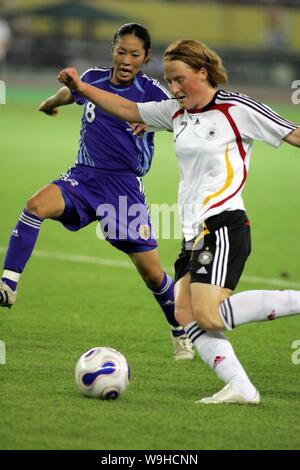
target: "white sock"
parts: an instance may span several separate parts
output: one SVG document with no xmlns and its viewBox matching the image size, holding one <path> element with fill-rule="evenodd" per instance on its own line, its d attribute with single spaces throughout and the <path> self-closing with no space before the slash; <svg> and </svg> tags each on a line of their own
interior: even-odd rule
<svg viewBox="0 0 300 470">
<path fill-rule="evenodd" d="M 288 290 L 281 291 L 263 290 L 256 290 L 252 291 L 247 291 L 236 294 L 227 299 L 221 304 L 220 311 L 220 315 L 226 329 L 230 330 L 241 324 L 252 322 L 267 320 L 272 320 L 276 318 L 292 315 L 300 313 L 300 291 Z"/>
<path fill-rule="evenodd" d="M 202 360 L 206 363 L 213 369 L 220 379 L 226 383 L 230 383 L 235 390 L 248 400 L 250 400 L 254 398 L 256 394 L 256 389 L 250 380 L 241 364 L 236 356 L 232 346 L 226 337 L 221 332 L 209 332 L 201 329 L 196 322 L 192 322 L 185 327 L 187 333 L 195 348 L 198 352 Z"/>
</svg>

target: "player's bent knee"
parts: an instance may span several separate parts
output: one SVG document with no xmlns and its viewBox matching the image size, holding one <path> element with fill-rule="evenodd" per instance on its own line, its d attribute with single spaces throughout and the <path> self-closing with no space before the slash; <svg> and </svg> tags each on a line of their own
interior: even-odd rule
<svg viewBox="0 0 300 470">
<path fill-rule="evenodd" d="M 193 313 L 194 319 L 202 329 L 213 331 L 218 331 L 224 329 L 224 326 L 221 320 L 217 309 L 197 309 L 199 310 L 194 310 Z"/>
<path fill-rule="evenodd" d="M 43 218 L 42 209 L 41 205 L 37 196 L 33 196 L 27 201 L 26 206 L 26 210 L 32 214 L 37 216 L 38 217 Z"/>
</svg>

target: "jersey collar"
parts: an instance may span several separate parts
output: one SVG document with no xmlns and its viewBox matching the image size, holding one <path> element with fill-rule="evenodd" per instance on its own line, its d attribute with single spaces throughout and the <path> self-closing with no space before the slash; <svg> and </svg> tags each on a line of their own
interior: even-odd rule
<svg viewBox="0 0 300 470">
<path fill-rule="evenodd" d="M 200 113 L 208 111 L 211 107 L 215 105 L 215 101 L 219 92 L 219 89 L 214 95 L 210 102 L 202 108 L 196 108 L 189 110 L 188 109 L 188 113 Z"/>
</svg>

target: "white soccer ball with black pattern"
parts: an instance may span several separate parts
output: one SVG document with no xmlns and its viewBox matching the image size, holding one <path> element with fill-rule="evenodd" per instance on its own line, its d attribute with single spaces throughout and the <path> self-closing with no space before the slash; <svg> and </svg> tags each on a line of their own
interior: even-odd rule
<svg viewBox="0 0 300 470">
<path fill-rule="evenodd" d="M 118 351 L 109 347 L 94 347 L 82 355 L 77 362 L 75 369 L 75 380 L 79 390 L 86 396 L 94 398 L 107 399 L 115 399 L 125 392 L 128 386 L 130 378 L 130 370 L 126 358 Z"/>
</svg>

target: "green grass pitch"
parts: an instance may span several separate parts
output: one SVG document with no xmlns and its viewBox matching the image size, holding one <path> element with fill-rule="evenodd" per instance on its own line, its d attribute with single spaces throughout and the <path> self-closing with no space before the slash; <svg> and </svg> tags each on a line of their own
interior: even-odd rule
<svg viewBox="0 0 300 470">
<path fill-rule="evenodd" d="M 6 364 L 0 365 L 0 449 L 147 449 L 151 450 L 174 449 L 300 449 L 300 366 L 292 363 L 292 343 L 300 338 L 300 317 L 295 317 L 268 323 L 243 326 L 228 334 L 242 362 L 262 395 L 262 404 L 258 407 L 226 405 L 214 406 L 195 406 L 194 400 L 215 392 L 223 386 L 212 371 L 197 358 L 191 362 L 175 363 L 172 357 L 169 330 L 158 307 L 136 272 L 125 263 L 127 257 L 96 237 L 96 226 L 92 225 L 78 233 L 70 233 L 57 223 L 46 221 L 42 227 L 36 248 L 36 255 L 32 257 L 20 282 L 18 302 L 12 310 L 0 309 L 0 339 L 6 343 Z M 35 111 L 39 101 L 47 96 L 49 91 L 8 90 L 7 104 L 0 107 L 1 130 L 0 151 L 0 254 L 2 262 L 9 235 L 28 197 L 73 164 L 76 156 L 81 109 L 75 106 L 61 109 L 58 118 L 50 118 Z M 278 150 L 257 142 L 253 152 L 250 174 L 244 195 L 252 225 L 253 251 L 238 289 L 300 288 L 300 217 L 300 195 L 299 191 L 300 161 L 299 149 L 284 144 Z M 84 398 L 75 388 L 73 372 L 78 356 L 94 345 L 108 345 L 120 350 L 127 358 L 131 368 L 132 379 L 127 392 L 114 403 Z M 178 172 L 170 134 L 162 133 L 157 136 L 156 155 L 152 170 L 144 180 L 149 203 L 176 203 Z M 179 240 L 160 240 L 160 254 L 163 265 L 170 269 L 181 245 Z M 276 110 L 296 122 L 300 121 L 296 106 L 280 105 Z M 110 267 L 103 264 L 103 259 L 114 261 Z M 77 262 L 73 255 L 81 255 Z"/>
</svg>

